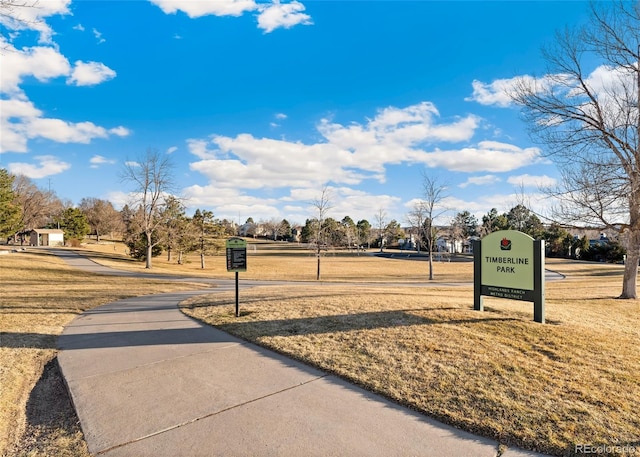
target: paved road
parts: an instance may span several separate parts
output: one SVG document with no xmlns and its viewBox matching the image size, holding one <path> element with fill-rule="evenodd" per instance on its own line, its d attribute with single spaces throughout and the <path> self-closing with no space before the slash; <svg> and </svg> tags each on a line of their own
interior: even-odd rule
<svg viewBox="0 0 640 457">
<path fill-rule="evenodd" d="M 176 305 L 191 295 L 213 292 L 198 290 L 126 299 L 99 307 L 84 313 L 67 326 L 58 340 L 58 360 L 80 420 L 90 452 L 102 456 L 172 456 L 388 456 L 493 457 L 498 455 L 498 443 L 442 424 L 323 372 L 246 342 L 185 316 Z M 54 250 L 70 265 L 100 274 L 135 275 L 101 266 L 70 251 Z M 511 448 L 500 454 L 504 457 L 540 456 L 534 453 Z M 216 290 L 233 289 L 232 281 L 213 281 L 220 285 Z M 165 277 L 161 275 L 144 275 L 148 277 Z"/>
<path fill-rule="evenodd" d="M 372 254 L 373 256 L 394 260 L 420 261 L 425 262 L 429 260 L 429 256 L 421 253 L 402 251 L 386 251 L 384 252 L 377 252 Z M 467 255 L 450 255 L 448 254 L 444 255 L 434 254 L 434 262 L 461 262 L 465 263 L 474 262 L 474 257 Z M 565 279 L 565 276 L 560 273 L 551 270 L 545 269 L 545 281 Z"/>
</svg>

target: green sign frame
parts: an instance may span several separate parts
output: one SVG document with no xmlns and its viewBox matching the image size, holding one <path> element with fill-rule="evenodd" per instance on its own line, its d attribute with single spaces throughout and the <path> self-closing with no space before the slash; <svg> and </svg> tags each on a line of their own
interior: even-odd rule
<svg viewBox="0 0 640 457">
<path fill-rule="evenodd" d="M 545 291 L 545 278 L 544 274 L 545 264 L 544 248 L 545 244 L 544 240 L 535 240 L 527 234 L 513 230 L 507 230 L 490 233 L 481 240 L 473 242 L 474 262 L 474 310 L 484 311 L 483 296 L 488 296 L 534 302 L 534 321 L 544 323 Z"/>
</svg>

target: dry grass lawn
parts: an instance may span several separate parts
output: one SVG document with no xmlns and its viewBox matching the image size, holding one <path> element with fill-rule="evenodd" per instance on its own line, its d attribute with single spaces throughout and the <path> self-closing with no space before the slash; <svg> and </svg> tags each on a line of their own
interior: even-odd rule
<svg viewBox="0 0 640 457">
<path fill-rule="evenodd" d="M 270 286 L 241 291 L 241 318 L 234 317 L 234 294 L 228 293 L 203 296 L 183 304 L 184 312 L 227 331 L 327 370 L 443 421 L 502 442 L 557 455 L 571 455 L 572 443 L 640 445 L 640 301 L 618 300 L 623 266 L 547 260 L 547 267 L 568 275 L 566 280 L 547 283 L 547 326 L 532 322 L 533 304 L 485 298 L 485 313 L 472 311 L 472 286 L 451 284 L 472 282 L 472 262 L 438 262 L 434 264 L 435 279 L 429 287 L 414 285 L 427 282 L 428 264 L 423 261 L 392 260 L 345 253 L 329 253 L 322 258 L 322 281 L 316 286 Z M 0 256 L 0 330 L 0 456 L 89 456 L 57 368 L 55 341 L 65 325 L 83 310 L 126 297 L 196 287 L 190 284 L 99 276 L 73 270 L 56 258 L 41 251 Z M 240 274 L 240 279 L 314 281 L 316 258 L 308 250 L 274 243 L 249 246 L 248 271 Z M 192 254 L 182 266 L 161 257 L 154 259 L 153 272 L 232 279 L 233 274 L 226 272 L 224 256 L 207 257 L 207 269 L 201 270 L 198 257 Z M 122 243 L 86 246 L 82 253 L 101 263 L 123 269 L 144 272 L 144 264 L 126 257 Z"/>
<path fill-rule="evenodd" d="M 59 373 L 56 360 L 56 339 L 65 325 L 84 310 L 127 297 L 171 291 L 198 288 L 195 284 L 183 284 L 126 278 L 100 276 L 72 269 L 56 257 L 43 251 L 33 251 L 29 253 L 17 253 L 0 256 L 0 456 L 89 456 L 84 441 Z"/>
<path fill-rule="evenodd" d="M 378 258 L 363 252 L 358 253 L 339 250 L 324 252 L 321 258 L 321 281 L 326 282 L 398 282 L 409 283 L 426 281 L 428 274 L 428 262 Z M 241 279 L 305 281 L 316 281 L 317 259 L 314 252 L 301 245 L 279 242 L 263 242 L 250 240 L 247 250 L 248 271 L 239 274 Z M 199 255 L 192 253 L 186 257 L 186 263 L 178 266 L 175 254 L 170 262 L 166 259 L 166 254 L 153 258 L 153 272 L 192 276 L 205 276 L 211 278 L 233 279 L 233 273 L 226 272 L 226 258 L 224 254 L 206 257 L 205 269 L 201 269 Z M 145 262 L 135 261 L 125 254 L 125 246 L 121 243 L 114 244 L 89 244 L 84 246 L 84 254 L 101 264 L 115 268 L 131 271 L 145 272 Z M 472 281 L 472 262 L 467 262 L 465 268 L 460 269 L 457 262 L 444 258 L 442 262 L 434 262 L 435 280 L 439 282 L 455 282 Z"/>
<path fill-rule="evenodd" d="M 568 275 L 566 280 L 547 283 L 546 326 L 533 322 L 532 303 L 485 298 L 485 313 L 473 312 L 473 288 L 441 285 L 435 287 L 338 285 L 264 287 L 241 291 L 241 318 L 234 318 L 234 293 L 202 296 L 184 303 L 184 312 L 236 335 L 294 357 L 338 375 L 445 422 L 508 444 L 557 455 L 571 455 L 574 444 L 640 445 L 640 301 L 616 300 L 621 288 L 622 266 L 549 260 L 547 267 Z M 472 279 L 471 264 L 436 264 L 436 274 L 446 269 L 446 277 Z M 381 275 L 385 279 L 424 262 L 383 260 L 392 272 Z M 347 279 L 369 275 L 364 268 L 343 273 Z M 351 268 L 371 264 L 362 260 Z"/>
</svg>

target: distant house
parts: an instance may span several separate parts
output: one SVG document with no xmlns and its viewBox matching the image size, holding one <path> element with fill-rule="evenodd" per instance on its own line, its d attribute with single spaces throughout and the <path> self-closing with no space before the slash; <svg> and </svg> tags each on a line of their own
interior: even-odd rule
<svg viewBox="0 0 640 457">
<path fill-rule="evenodd" d="M 296 227 L 292 227 L 291 234 L 291 241 L 298 242 L 302 241 L 301 240 L 302 228 L 301 226 L 294 226 Z"/>
<path fill-rule="evenodd" d="M 27 233 L 29 241 L 29 245 L 34 246 L 60 246 L 64 245 L 64 232 L 59 229 L 33 229 Z"/>
</svg>

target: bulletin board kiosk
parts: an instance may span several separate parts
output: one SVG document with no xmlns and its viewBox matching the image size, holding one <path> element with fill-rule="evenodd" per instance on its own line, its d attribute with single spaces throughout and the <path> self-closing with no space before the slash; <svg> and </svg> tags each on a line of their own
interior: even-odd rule
<svg viewBox="0 0 640 457">
<path fill-rule="evenodd" d="M 246 241 L 237 237 L 232 237 L 226 241 L 226 257 L 227 271 L 231 272 L 235 272 L 235 289 L 236 293 L 235 300 L 235 311 L 236 317 L 240 317 L 239 306 L 239 272 L 245 272 L 247 269 Z"/>
</svg>

